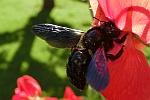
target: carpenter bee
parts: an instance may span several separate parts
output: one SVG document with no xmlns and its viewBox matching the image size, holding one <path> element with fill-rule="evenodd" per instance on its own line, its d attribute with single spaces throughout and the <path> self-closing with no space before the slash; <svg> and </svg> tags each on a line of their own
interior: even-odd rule
<svg viewBox="0 0 150 100">
<path fill-rule="evenodd" d="M 100 91 L 104 90 L 107 86 L 109 82 L 110 78 L 108 69 L 106 61 L 109 59 L 113 61 L 117 59 L 122 55 L 123 51 L 124 45 L 122 47 L 118 52 L 116 55 L 110 54 L 108 54 L 109 50 L 111 50 L 114 46 L 114 42 L 118 43 L 119 44 L 124 42 L 126 38 L 127 34 L 126 34 L 120 38 L 119 37 L 122 31 L 118 29 L 112 21 L 106 21 L 101 25 L 90 29 L 86 32 L 79 30 L 69 28 L 55 25 L 51 24 L 42 24 L 34 25 L 32 28 L 32 32 L 37 36 L 43 39 L 51 46 L 58 48 L 71 48 L 71 55 L 69 56 L 66 68 L 67 75 L 71 83 L 76 87 L 81 90 L 85 89 L 87 83 L 91 85 L 95 90 Z M 81 42 L 81 46 L 77 44 L 80 40 Z"/>
</svg>

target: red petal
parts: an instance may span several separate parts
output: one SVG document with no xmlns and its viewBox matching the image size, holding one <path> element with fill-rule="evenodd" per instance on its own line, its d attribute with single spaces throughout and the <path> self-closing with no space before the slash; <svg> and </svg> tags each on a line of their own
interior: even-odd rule
<svg viewBox="0 0 150 100">
<path fill-rule="evenodd" d="M 75 95 L 75 94 L 72 89 L 68 86 L 67 86 L 65 90 L 63 98 L 65 99 L 63 100 L 83 100 L 83 99 Z"/>
<path fill-rule="evenodd" d="M 150 69 L 147 61 L 146 58 L 142 52 L 134 48 L 132 33 L 127 39 L 126 46 L 122 55 L 118 60 L 108 62 L 108 67 L 110 74 L 110 82 L 108 85 L 108 86 L 102 93 L 107 99 L 108 100 L 150 100 Z"/>
<path fill-rule="evenodd" d="M 18 94 L 14 94 L 16 95 L 13 95 L 12 100 L 28 100 L 28 98 L 26 97 L 22 97 Z"/>
<path fill-rule="evenodd" d="M 36 95 L 41 96 L 41 91 L 42 93 L 41 88 L 37 81 L 33 78 L 27 75 L 25 75 L 23 76 L 19 78 L 18 77 L 17 83 L 19 90 L 20 88 L 20 93 L 23 92 L 27 93 L 26 94 L 26 95 L 31 96 L 35 96 Z"/>
<path fill-rule="evenodd" d="M 96 0 L 89 0 L 90 4 L 90 6 L 92 10 L 93 15 L 96 16 L 96 12 L 98 7 L 98 1 Z"/>
<path fill-rule="evenodd" d="M 136 34 L 140 37 L 140 39 L 146 43 L 150 43 L 150 11 L 150 4 L 149 0 L 98 0 L 100 5 L 100 6 L 105 14 L 105 16 L 109 19 L 114 21 L 118 28 L 120 28 L 122 30 L 128 31 L 132 32 Z"/>
<path fill-rule="evenodd" d="M 28 100 L 28 96 L 23 92 L 21 92 L 19 88 L 16 88 L 14 92 L 16 93 L 13 95 L 12 100 Z"/>
<path fill-rule="evenodd" d="M 106 19 L 106 18 L 102 10 L 99 5 L 97 0 L 89 0 L 90 2 L 90 4 L 92 11 L 94 17 L 100 19 L 98 20 L 105 21 Z M 95 19 L 92 24 L 92 28 L 93 27 L 100 25 L 99 21 L 96 19 Z"/>
</svg>

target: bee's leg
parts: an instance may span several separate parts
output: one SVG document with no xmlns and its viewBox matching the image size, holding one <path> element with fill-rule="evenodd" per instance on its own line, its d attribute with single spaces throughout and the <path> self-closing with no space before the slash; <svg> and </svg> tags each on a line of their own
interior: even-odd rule
<svg viewBox="0 0 150 100">
<path fill-rule="evenodd" d="M 119 52 L 115 55 L 111 54 L 106 54 L 106 58 L 112 60 L 112 61 L 117 59 L 122 55 L 123 51 L 123 48 L 126 46 L 123 45 Z"/>
<path fill-rule="evenodd" d="M 128 36 L 128 33 L 126 34 L 120 39 L 118 39 L 118 38 L 114 40 L 116 43 L 123 43 L 126 39 L 127 34 Z"/>
</svg>

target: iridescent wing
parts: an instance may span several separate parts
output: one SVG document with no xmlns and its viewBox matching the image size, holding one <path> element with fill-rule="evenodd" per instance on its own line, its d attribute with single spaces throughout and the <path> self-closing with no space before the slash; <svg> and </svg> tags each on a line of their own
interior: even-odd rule
<svg viewBox="0 0 150 100">
<path fill-rule="evenodd" d="M 37 24 L 39 25 L 34 25 L 32 28 L 32 32 L 37 36 L 43 39 L 50 45 L 54 47 L 61 48 L 70 48 L 75 45 L 77 44 L 80 39 L 81 35 L 85 32 L 82 31 L 69 28 L 55 25 L 51 24 Z"/>
<path fill-rule="evenodd" d="M 105 53 L 103 48 L 101 49 L 99 48 L 95 53 L 93 56 L 91 61 L 87 69 L 86 78 L 88 84 L 97 91 L 99 92 L 105 89 L 107 86 L 109 82 L 110 77 L 109 74 L 109 73 L 106 62 Z"/>
</svg>

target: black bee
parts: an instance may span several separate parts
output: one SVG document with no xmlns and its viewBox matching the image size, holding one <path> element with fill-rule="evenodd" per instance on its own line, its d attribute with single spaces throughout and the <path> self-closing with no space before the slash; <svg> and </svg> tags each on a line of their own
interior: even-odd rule
<svg viewBox="0 0 150 100">
<path fill-rule="evenodd" d="M 83 49 L 82 48 L 78 46 L 74 46 L 71 51 L 72 51 L 72 52 L 68 60 L 68 62 L 66 66 L 67 76 L 68 76 L 71 83 L 76 87 L 81 90 L 84 90 L 85 88 L 87 83 L 86 82 L 86 78 L 85 78 L 87 67 L 89 64 L 91 60 L 91 56 L 87 50 Z"/>
<path fill-rule="evenodd" d="M 98 48 L 103 48 L 104 46 L 104 50 L 105 52 L 106 58 L 108 58 L 112 60 L 115 60 L 120 57 L 123 51 L 123 47 L 124 47 L 123 45 L 120 51 L 117 51 L 119 52 L 115 55 L 109 54 L 106 53 L 114 47 L 114 42 L 119 43 L 123 43 L 125 41 L 126 37 L 129 34 L 125 34 L 120 40 L 119 37 L 121 33 L 121 30 L 118 29 L 112 21 L 108 21 L 110 22 L 104 22 L 101 26 L 95 27 L 87 31 L 83 36 L 83 37 L 81 41 L 83 45 L 84 48 L 88 48 L 89 49 L 93 51 L 91 52 L 95 52 Z"/>
<path fill-rule="evenodd" d="M 61 48 L 72 48 L 72 52 L 68 60 L 68 62 L 66 66 L 67 75 L 72 84 L 76 87 L 81 90 L 84 90 L 86 86 L 87 82 L 92 86 L 95 90 L 100 91 L 104 90 L 107 86 L 109 82 L 109 72 L 107 68 L 106 60 L 110 59 L 111 60 L 115 60 L 119 58 L 122 55 L 124 46 L 120 49 L 116 55 L 108 54 L 108 51 L 112 49 L 114 46 L 114 42 L 119 43 L 123 43 L 125 40 L 127 35 L 128 34 L 124 35 L 120 40 L 119 37 L 122 31 L 118 29 L 112 21 L 107 21 L 109 22 L 105 22 L 100 26 L 92 28 L 86 32 L 69 28 L 59 26 L 51 24 L 42 24 L 34 25 L 32 28 L 32 32 L 43 39 L 49 44 L 54 47 Z M 81 41 L 82 47 L 77 45 L 79 41 L 80 39 Z"/>
</svg>

